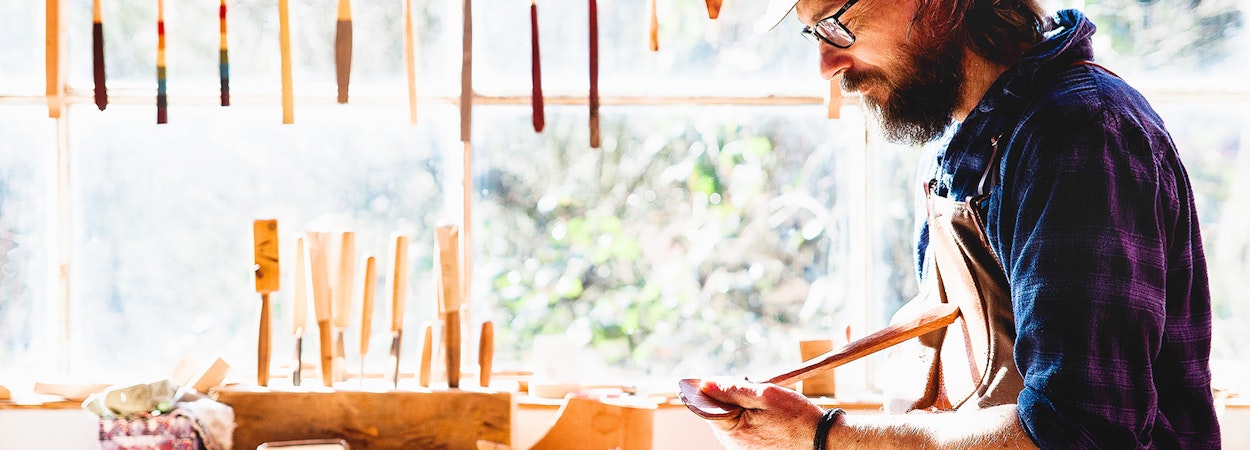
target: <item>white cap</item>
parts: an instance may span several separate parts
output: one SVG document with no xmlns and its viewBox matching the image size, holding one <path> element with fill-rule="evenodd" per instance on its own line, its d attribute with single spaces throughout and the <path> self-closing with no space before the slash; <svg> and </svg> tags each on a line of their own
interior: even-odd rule
<svg viewBox="0 0 1250 450">
<path fill-rule="evenodd" d="M 769 0 L 767 9 L 756 23 L 756 32 L 763 32 L 769 31 L 777 27 L 780 23 L 796 6 L 798 0 Z"/>
</svg>

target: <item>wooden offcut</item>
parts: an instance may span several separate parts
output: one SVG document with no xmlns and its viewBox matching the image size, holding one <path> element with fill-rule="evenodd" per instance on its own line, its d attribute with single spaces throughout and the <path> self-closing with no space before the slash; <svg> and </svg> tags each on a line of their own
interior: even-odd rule
<svg viewBox="0 0 1250 450">
<path fill-rule="evenodd" d="M 350 391 L 320 392 L 286 392 L 234 386 L 216 391 L 216 400 L 233 407 L 236 426 L 233 435 L 233 449 L 253 449 L 265 442 L 311 439 L 340 438 L 348 441 L 353 450 L 388 449 L 474 449 L 478 440 L 510 444 L 512 419 L 516 406 L 511 393 L 455 390 L 449 391 L 402 391 L 380 392 Z"/>
<path fill-rule="evenodd" d="M 800 391 L 805 395 L 810 397 L 827 396 L 831 397 L 835 395 L 835 374 L 833 370 L 824 370 L 801 381 Z M 828 339 L 799 340 L 800 357 L 804 362 L 820 356 L 834 349 L 833 341 Z"/>
<path fill-rule="evenodd" d="M 655 409 L 629 406 L 606 403 L 593 399 L 570 397 L 562 407 L 555 425 L 529 450 L 596 449 L 647 450 L 652 448 Z"/>
</svg>

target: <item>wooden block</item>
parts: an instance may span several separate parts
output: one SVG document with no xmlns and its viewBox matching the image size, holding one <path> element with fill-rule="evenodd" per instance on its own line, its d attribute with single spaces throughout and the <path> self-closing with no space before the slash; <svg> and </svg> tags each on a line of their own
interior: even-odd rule
<svg viewBox="0 0 1250 450">
<path fill-rule="evenodd" d="M 234 408 L 236 426 L 233 437 L 233 449 L 254 449 L 262 442 L 334 438 L 347 440 L 353 450 L 384 449 L 473 449 L 480 440 L 511 445 L 511 422 L 516 406 L 511 393 L 455 390 L 427 392 L 395 391 L 383 392 L 347 391 L 325 392 L 290 392 L 262 390 L 234 386 L 216 391 L 216 400 Z"/>
<path fill-rule="evenodd" d="M 212 388 L 220 385 L 225 378 L 230 368 L 229 364 L 220 358 L 216 358 L 215 361 L 193 378 L 191 385 L 195 390 L 201 393 L 206 393 Z"/>
<path fill-rule="evenodd" d="M 111 386 L 111 384 L 103 383 L 80 383 L 72 382 L 35 382 L 32 389 L 34 394 L 45 395 L 58 396 L 71 401 L 83 401 L 90 395 L 101 392 Z"/>
<path fill-rule="evenodd" d="M 174 368 L 169 376 L 169 380 L 180 386 L 187 385 L 196 374 L 197 369 L 196 364 L 196 357 L 189 355 L 183 358 Z"/>
<path fill-rule="evenodd" d="M 800 381 L 801 391 L 804 395 L 813 397 L 826 396 L 831 397 L 835 395 L 835 375 L 833 369 L 829 369 Z M 829 339 L 816 339 L 814 340 L 803 340 L 799 341 L 800 355 L 803 361 L 807 361 L 833 350 L 833 341 Z"/>
<path fill-rule="evenodd" d="M 643 408 L 611 404 L 586 398 L 570 397 L 562 407 L 555 425 L 530 450 L 595 449 L 647 450 L 652 448 L 653 436 L 654 408 Z"/>
</svg>

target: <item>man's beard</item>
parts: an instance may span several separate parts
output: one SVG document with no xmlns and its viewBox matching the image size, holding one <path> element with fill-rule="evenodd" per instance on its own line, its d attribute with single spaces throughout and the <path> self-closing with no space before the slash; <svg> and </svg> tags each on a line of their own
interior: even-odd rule
<svg viewBox="0 0 1250 450">
<path fill-rule="evenodd" d="M 962 67 L 963 53 L 956 40 L 947 37 L 937 49 L 924 49 L 917 45 L 909 45 L 897 68 L 902 71 L 897 79 L 889 79 L 883 71 L 846 72 L 841 83 L 846 91 L 857 91 L 865 87 L 879 89 L 878 96 L 863 96 L 864 103 L 877 119 L 881 134 L 889 142 L 910 145 L 922 145 L 940 137 L 951 123 L 963 81 Z"/>
</svg>

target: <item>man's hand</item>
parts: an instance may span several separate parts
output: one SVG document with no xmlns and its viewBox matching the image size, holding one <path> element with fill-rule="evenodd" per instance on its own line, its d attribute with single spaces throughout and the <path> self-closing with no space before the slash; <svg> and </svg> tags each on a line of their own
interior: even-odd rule
<svg viewBox="0 0 1250 450">
<path fill-rule="evenodd" d="M 826 448 L 866 448 L 899 449 L 931 448 L 970 449 L 1037 449 L 1021 427 L 1014 403 L 984 409 L 953 413 L 913 414 L 874 414 L 842 415 L 829 434 Z M 735 380 L 704 380 L 700 386 L 701 393 L 714 400 L 744 408 L 743 413 L 734 419 L 708 420 L 717 439 L 728 449 L 811 449 L 822 410 L 799 393 L 773 384 L 761 384 Z"/>
<path fill-rule="evenodd" d="M 702 393 L 711 398 L 729 404 L 738 405 L 744 408 L 743 413 L 734 419 L 708 421 L 720 443 L 729 449 L 811 449 L 817 424 L 822 414 L 822 409 L 797 392 L 771 384 L 762 384 L 731 380 L 705 380 L 701 386 Z"/>
</svg>

